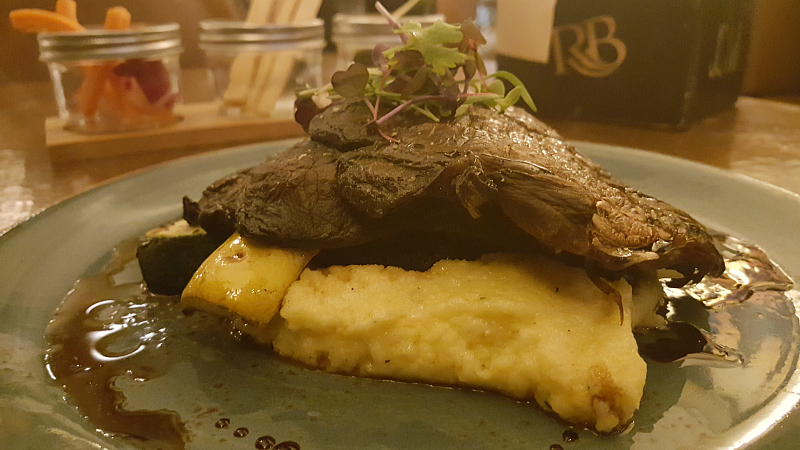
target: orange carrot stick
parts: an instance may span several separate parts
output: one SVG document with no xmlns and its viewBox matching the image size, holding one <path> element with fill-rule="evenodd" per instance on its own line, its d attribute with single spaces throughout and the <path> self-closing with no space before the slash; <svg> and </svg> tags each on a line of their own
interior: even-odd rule
<svg viewBox="0 0 800 450">
<path fill-rule="evenodd" d="M 141 114 L 139 110 L 128 98 L 125 93 L 126 89 L 125 84 L 125 80 L 121 77 L 116 76 L 112 74 L 108 79 L 105 86 L 104 96 L 119 114 L 124 123 L 129 124 L 134 124 L 141 118 Z"/>
<path fill-rule="evenodd" d="M 102 96 L 109 104 L 111 108 L 114 111 L 119 113 L 121 117 L 124 117 L 124 101 L 121 97 L 119 93 L 113 85 L 111 78 L 104 84 L 103 88 L 104 88 Z"/>
<path fill-rule="evenodd" d="M 93 116 L 97 110 L 106 80 L 113 75 L 113 65 L 109 63 L 100 63 L 84 67 L 82 82 L 77 100 L 79 109 L 86 119 Z"/>
<path fill-rule="evenodd" d="M 77 3 L 73 0 L 56 0 L 55 11 L 60 14 L 77 22 Z"/>
<path fill-rule="evenodd" d="M 19 31 L 28 32 L 53 32 L 82 31 L 86 30 L 76 20 L 65 16 L 56 12 L 33 8 L 15 9 L 8 14 L 13 28 Z"/>
<path fill-rule="evenodd" d="M 88 118 L 94 115 L 98 108 L 100 99 L 103 93 L 106 82 L 113 74 L 113 63 L 103 63 L 85 67 L 80 93 L 79 108 L 82 114 Z M 131 23 L 131 16 L 128 10 L 123 7 L 111 7 L 107 11 L 104 28 L 108 30 L 121 30 L 129 28 Z"/>
<path fill-rule="evenodd" d="M 106 19 L 105 18 L 104 28 L 108 30 L 121 30 L 128 29 L 131 24 L 131 14 L 127 9 L 121 6 L 112 7 L 107 10 Z"/>
</svg>

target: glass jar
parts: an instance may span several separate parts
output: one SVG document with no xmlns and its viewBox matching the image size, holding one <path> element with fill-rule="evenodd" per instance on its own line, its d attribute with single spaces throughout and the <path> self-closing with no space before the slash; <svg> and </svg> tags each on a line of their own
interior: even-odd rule
<svg viewBox="0 0 800 450">
<path fill-rule="evenodd" d="M 336 14 L 333 19 L 332 40 L 337 49 L 336 70 L 345 70 L 352 62 L 357 61 L 367 66 L 372 66 L 372 51 L 377 44 L 384 44 L 394 47 L 402 44 L 399 36 L 393 32 L 393 29 L 385 17 L 378 14 L 353 15 L 345 14 Z M 400 19 L 400 23 L 409 22 L 416 22 L 428 27 L 438 20 L 446 20 L 442 14 L 431 14 L 416 16 L 405 16 Z"/>
<path fill-rule="evenodd" d="M 204 52 L 217 97 L 221 103 L 220 112 L 228 117 L 257 115 L 278 118 L 293 117 L 295 96 L 297 90 L 309 87 L 316 88 L 322 85 L 322 51 L 326 44 L 324 37 L 324 22 L 321 18 L 306 22 L 286 25 L 254 25 L 241 22 L 218 20 L 201 21 L 200 26 L 200 47 Z"/>
<path fill-rule="evenodd" d="M 109 30 L 92 28 L 79 32 L 39 33 L 38 37 L 40 54 L 39 59 L 47 64 L 52 81 L 60 118 L 64 120 L 66 129 L 88 133 L 98 133 L 148 129 L 169 125 L 181 119 L 172 111 L 180 98 L 180 75 L 179 56 L 182 50 L 179 25 L 174 23 L 155 25 L 134 25 L 128 30 Z"/>
</svg>

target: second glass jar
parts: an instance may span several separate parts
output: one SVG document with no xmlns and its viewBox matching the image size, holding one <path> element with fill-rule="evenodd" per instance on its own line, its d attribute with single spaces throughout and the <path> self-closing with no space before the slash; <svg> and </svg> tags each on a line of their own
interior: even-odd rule
<svg viewBox="0 0 800 450">
<path fill-rule="evenodd" d="M 242 22 L 211 20 L 201 22 L 200 47 L 205 53 L 207 65 L 213 79 L 217 96 L 221 103 L 220 112 L 227 116 L 257 115 L 278 118 L 293 117 L 294 111 L 295 91 L 309 87 L 319 87 L 322 83 L 322 51 L 325 46 L 323 20 L 317 19 L 304 23 L 285 25 L 252 25 Z"/>
</svg>

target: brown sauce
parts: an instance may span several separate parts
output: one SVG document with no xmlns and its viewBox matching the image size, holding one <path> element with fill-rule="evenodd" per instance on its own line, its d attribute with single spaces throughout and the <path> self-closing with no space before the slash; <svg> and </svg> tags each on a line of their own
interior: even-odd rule
<svg viewBox="0 0 800 450">
<path fill-rule="evenodd" d="M 708 341 L 701 331 L 694 325 L 684 322 L 669 322 L 665 329 L 653 329 L 635 334 L 640 354 L 658 362 L 673 362 L 690 354 L 703 352 Z"/>
<path fill-rule="evenodd" d="M 279 443 L 272 449 L 277 450 L 301 450 L 300 446 L 297 442 L 291 441 L 286 441 Z"/>
<path fill-rule="evenodd" d="M 709 309 L 735 305 L 749 300 L 753 301 L 793 289 L 792 280 L 758 247 L 746 244 L 735 238 L 725 235 L 715 235 L 715 241 L 726 262 L 726 270 L 717 278 L 707 277 L 699 283 L 682 288 L 670 288 L 665 286 L 666 300 L 663 313 L 669 321 L 666 328 L 647 330 L 635 334 L 641 355 L 658 362 L 672 362 L 693 354 L 704 354 L 718 358 L 720 362 L 741 363 L 741 358 L 734 349 L 725 348 L 714 343 L 707 332 L 701 331 L 708 329 L 707 317 Z"/>
<path fill-rule="evenodd" d="M 45 355 L 46 367 L 54 381 L 64 388 L 68 399 L 103 433 L 142 448 L 182 449 L 191 438 L 179 415 L 171 411 L 130 411 L 123 407 L 124 397 L 114 384 L 118 377 L 128 376 L 142 383 L 165 374 L 175 358 L 168 353 L 169 339 L 177 335 L 190 334 L 199 327 L 223 334 L 230 331 L 217 320 L 200 313 L 184 315 L 177 298 L 149 295 L 135 273 L 135 242 L 127 242 L 120 245 L 107 267 L 99 274 L 81 279 L 66 297 L 46 331 L 46 338 L 50 346 Z M 685 289 L 667 289 L 667 301 L 673 311 L 685 302 L 705 308 L 719 308 L 731 303 L 736 304 L 766 293 L 791 289 L 791 280 L 756 247 L 748 246 L 732 238 L 725 237 L 719 240 L 729 269 L 722 276 Z M 671 361 L 692 353 L 713 351 L 724 354 L 726 350 L 710 345 L 701 329 L 704 324 L 684 322 L 667 314 L 672 323 L 649 343 L 645 343 L 643 353 L 656 361 Z M 300 445 L 293 441 L 276 442 L 271 436 L 263 435 L 254 441 L 255 448 L 299 449 Z M 224 429 L 232 425 L 230 419 L 220 418 L 207 426 Z M 565 443 L 577 440 L 577 433 L 567 429 L 562 437 Z M 250 430 L 238 426 L 232 433 L 235 437 L 246 437 Z M 562 445 L 552 444 L 551 449 L 560 449 Z"/>
<path fill-rule="evenodd" d="M 579 436 L 577 432 L 571 429 L 567 429 L 569 430 L 565 430 L 562 434 L 562 438 L 565 443 L 569 443 L 577 441 L 579 438 Z"/>
<path fill-rule="evenodd" d="M 271 436 L 267 435 L 258 438 L 255 443 L 255 448 L 261 450 L 273 449 L 277 442 L 275 438 Z"/>
<path fill-rule="evenodd" d="M 103 274 L 79 281 L 60 307 L 45 333 L 50 346 L 45 357 L 46 367 L 51 377 L 62 386 L 69 398 L 91 422 L 106 434 L 124 439 L 132 444 L 149 448 L 182 449 L 187 439 L 186 430 L 177 414 L 167 411 L 126 411 L 120 407 L 124 399 L 113 384 L 116 377 L 126 373 L 139 380 L 145 380 L 159 375 L 158 368 L 134 363 L 137 355 L 150 346 L 157 345 L 161 336 L 152 333 L 147 325 L 147 314 L 154 306 L 143 293 L 143 288 L 133 285 L 117 286 L 113 281 L 112 274 L 121 272 L 135 246 L 130 243 L 120 245 L 119 253 L 128 254 L 125 258 L 114 260 Z"/>
</svg>

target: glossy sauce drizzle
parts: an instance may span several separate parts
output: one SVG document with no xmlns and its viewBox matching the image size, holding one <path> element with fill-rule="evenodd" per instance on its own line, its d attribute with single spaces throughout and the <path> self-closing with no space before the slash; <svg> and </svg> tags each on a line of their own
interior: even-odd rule
<svg viewBox="0 0 800 450">
<path fill-rule="evenodd" d="M 141 383 L 165 374 L 174 360 L 163 347 L 168 346 L 169 340 L 198 327 L 209 327 L 212 320 L 203 314 L 183 315 L 177 298 L 155 296 L 147 293 L 142 284 L 135 258 L 136 241 L 120 244 L 111 261 L 102 273 L 79 280 L 60 306 L 46 332 L 46 338 L 50 346 L 45 357 L 46 366 L 53 380 L 62 386 L 68 397 L 97 428 L 106 434 L 144 448 L 183 449 L 189 438 L 189 433 L 177 413 L 166 411 L 128 411 L 120 407 L 125 397 L 113 386 L 118 376 L 129 376 Z M 667 290 L 668 305 L 689 299 L 700 307 L 717 308 L 747 300 L 764 292 L 786 291 L 792 287 L 792 281 L 756 247 L 746 245 L 731 237 L 720 237 L 719 242 L 728 267 L 724 275 L 688 288 Z M 672 323 L 673 341 L 649 351 L 656 360 L 673 360 L 696 351 L 720 351 L 708 348 L 705 333 Z M 276 442 L 271 436 L 262 436 L 255 440 L 255 448 L 300 449 L 300 445 L 293 441 Z M 227 429 L 231 424 L 229 419 L 224 418 L 208 425 Z M 246 428 L 238 427 L 230 433 L 240 437 L 247 436 Z M 571 442 L 578 434 L 564 434 L 564 442 Z M 667 318 L 678 321 L 681 317 L 670 317 L 668 312 Z M 560 444 L 554 444 L 551 449 L 561 448 Z"/>
<path fill-rule="evenodd" d="M 124 399 L 113 385 L 115 378 L 126 373 L 141 382 L 160 375 L 159 368 L 137 364 L 137 356 L 147 349 L 159 347 L 166 337 L 166 329 L 149 320 L 155 308 L 174 308 L 174 300 L 168 304 L 154 303 L 144 293 L 140 283 L 119 283 L 131 266 L 124 265 L 132 260 L 130 256 L 135 249 L 135 243 L 123 243 L 117 251 L 117 255 L 102 274 L 80 280 L 69 293 L 46 330 L 46 338 L 50 345 L 45 357 L 46 366 L 50 375 L 64 390 L 82 413 L 107 435 L 120 437 L 135 445 L 156 448 L 181 449 L 187 439 L 187 433 L 177 414 L 166 411 L 127 411 L 119 407 Z"/>
<path fill-rule="evenodd" d="M 714 236 L 717 247 L 725 260 L 726 268 L 723 274 L 718 277 L 706 277 L 700 283 L 680 288 L 671 288 L 665 285 L 666 302 L 663 313 L 669 321 L 666 328 L 651 330 L 636 335 L 640 353 L 658 362 L 672 362 L 691 355 L 710 364 L 742 364 L 742 358 L 735 349 L 726 348 L 714 342 L 710 334 L 702 329 L 707 325 L 691 323 L 690 317 L 694 314 L 679 311 L 687 307 L 702 310 L 701 315 L 711 310 L 739 304 L 748 300 L 755 301 L 780 294 L 787 303 L 792 301 L 782 293 L 793 289 L 793 281 L 757 246 L 746 244 L 734 237 L 719 234 Z"/>
<path fill-rule="evenodd" d="M 699 301 L 709 308 L 719 307 L 741 303 L 760 293 L 766 292 L 785 291 L 792 289 L 793 283 L 786 273 L 771 260 L 761 249 L 756 246 L 746 244 L 740 240 L 729 236 L 719 235 L 715 237 L 718 249 L 725 259 L 726 271 L 719 277 L 707 277 L 699 283 L 680 289 L 666 289 L 667 297 L 671 299 L 687 296 Z"/>
</svg>

